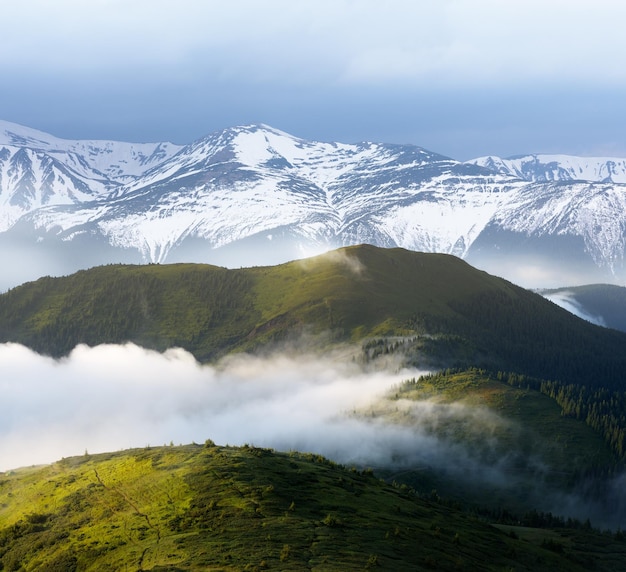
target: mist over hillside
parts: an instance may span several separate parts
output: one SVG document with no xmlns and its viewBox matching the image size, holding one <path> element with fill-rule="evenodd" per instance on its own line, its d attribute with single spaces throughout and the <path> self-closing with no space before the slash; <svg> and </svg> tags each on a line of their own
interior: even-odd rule
<svg viewBox="0 0 626 572">
<path fill-rule="evenodd" d="M 595 525 L 616 528 L 626 516 L 626 499 L 620 491 L 621 473 L 603 481 L 603 494 L 592 493 L 592 478 L 584 474 L 590 467 L 612 467 L 610 450 L 590 429 L 561 421 L 558 406 L 550 407 L 546 396 L 541 424 L 552 417 L 562 435 L 537 434 L 524 415 L 518 419 L 494 408 L 488 400 L 472 401 L 470 393 L 450 399 L 428 391 L 418 399 L 394 398 L 403 383 L 426 373 L 411 369 L 389 370 L 389 362 L 362 364 L 348 357 L 359 356 L 355 348 L 345 348 L 332 354 L 277 351 L 265 356 L 233 355 L 212 366 L 200 364 L 184 350 L 169 350 L 162 354 L 131 345 L 78 346 L 68 357 L 58 361 L 38 355 L 16 344 L 0 344 L 0 359 L 4 398 L 0 407 L 0 445 L 3 451 L 1 471 L 56 461 L 62 458 L 136 448 L 210 440 L 236 446 L 250 445 L 284 451 L 298 451 L 319 454 L 345 465 L 373 468 L 395 478 L 416 479 L 413 485 L 422 490 L 434 485 L 442 494 L 461 495 L 462 503 L 492 505 L 496 498 L 508 508 L 526 511 L 532 508 L 582 520 L 592 517 Z M 589 444 L 584 456 L 572 449 L 569 459 L 558 460 L 557 447 L 581 446 L 580 439 Z M 554 479 L 565 469 L 578 479 Z M 522 392 L 515 400 L 536 398 Z M 532 482 L 534 490 L 521 494 Z M 492 497 L 485 496 L 484 489 L 492 490 Z M 430 387 L 424 382 L 410 387 Z"/>
</svg>

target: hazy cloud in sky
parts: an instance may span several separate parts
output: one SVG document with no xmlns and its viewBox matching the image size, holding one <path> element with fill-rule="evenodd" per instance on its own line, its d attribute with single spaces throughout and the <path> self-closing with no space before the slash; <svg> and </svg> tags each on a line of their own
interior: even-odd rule
<svg viewBox="0 0 626 572">
<path fill-rule="evenodd" d="M 365 85 L 394 80 L 416 85 L 425 80 L 448 84 L 512 81 L 520 84 L 533 79 L 581 84 L 592 80 L 607 84 L 626 82 L 626 70 L 616 58 L 626 50 L 626 40 L 621 32 L 626 12 L 626 5 L 618 1 L 591 1 L 485 0 L 396 1 L 346 0 L 292 2 L 288 0 L 211 2 L 184 0 L 175 3 L 161 0 L 62 0 L 52 3 L 42 0 L 26 0 L 3 8 L 5 22 L 9 22 L 0 41 L 2 65 L 49 73 L 79 72 L 94 75 L 104 72 L 137 73 L 137 66 L 178 76 L 215 74 L 217 81 L 232 78 L 252 83 L 273 80 L 293 85 L 332 81 Z"/>
<path fill-rule="evenodd" d="M 626 91 L 626 68 L 621 63 L 621 54 L 626 53 L 626 38 L 621 29 L 626 19 L 626 4 L 616 0 L 525 1 L 475 0 L 389 0 L 385 2 L 366 0 L 269 1 L 237 0 L 226 2 L 143 0 L 58 0 L 26 0 L 3 5 L 4 31 L 0 38 L 1 118 L 46 130 L 62 137 L 189 142 L 216 129 L 249 122 L 265 122 L 303 137 L 342 141 L 373 140 L 416 144 L 460 158 L 492 154 L 557 151 L 585 154 L 626 154 L 621 135 L 626 125 L 623 96 Z"/>
</svg>

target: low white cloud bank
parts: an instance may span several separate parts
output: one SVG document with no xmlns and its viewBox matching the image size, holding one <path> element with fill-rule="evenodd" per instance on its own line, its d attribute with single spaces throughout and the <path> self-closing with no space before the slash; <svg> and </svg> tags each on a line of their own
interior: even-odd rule
<svg viewBox="0 0 626 572">
<path fill-rule="evenodd" d="M 368 463 L 388 460 L 399 445 L 403 450 L 415 446 L 410 429 L 354 418 L 348 415 L 352 410 L 360 409 L 414 372 L 365 372 L 354 364 L 312 355 L 291 356 L 284 354 L 263 358 L 244 355 L 227 359 L 216 366 L 202 366 L 186 351 L 174 348 L 162 354 L 131 345 L 78 346 L 67 358 L 57 360 L 37 354 L 18 344 L 0 344 L 0 470 L 54 461 L 67 456 L 170 443 L 202 442 L 209 438 L 220 444 L 240 445 L 246 443 L 283 450 L 298 450 L 320 453 L 343 462 Z"/>
</svg>

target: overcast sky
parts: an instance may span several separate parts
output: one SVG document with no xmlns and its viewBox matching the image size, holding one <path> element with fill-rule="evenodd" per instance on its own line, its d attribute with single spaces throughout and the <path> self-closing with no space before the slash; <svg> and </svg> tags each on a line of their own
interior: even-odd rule
<svg viewBox="0 0 626 572">
<path fill-rule="evenodd" d="M 619 0 L 141 0 L 0 0 L 0 15 L 3 24 L 0 39 L 0 118 L 66 137 L 187 143 L 216 130 L 239 124 L 262 122 L 304 138 L 344 142 L 371 141 L 413 143 L 461 160 L 492 153 L 503 156 L 533 152 L 626 156 L 626 64 L 626 2 Z"/>
</svg>

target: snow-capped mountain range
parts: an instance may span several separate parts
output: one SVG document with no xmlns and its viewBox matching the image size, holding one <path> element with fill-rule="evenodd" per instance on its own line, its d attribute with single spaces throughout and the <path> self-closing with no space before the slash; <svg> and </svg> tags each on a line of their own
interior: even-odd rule
<svg viewBox="0 0 626 572">
<path fill-rule="evenodd" d="M 70 141 L 7 122 L 0 122 L 0 260 L 5 278 L 0 281 L 0 290 L 45 274 L 60 274 L 99 264 L 115 262 L 157 263 L 183 261 L 208 262 L 232 267 L 278 263 L 344 245 L 363 243 L 458 255 L 477 266 L 523 285 L 549 287 L 596 281 L 624 282 L 626 231 L 626 159 L 539 155 L 506 159 L 489 156 L 462 163 L 413 145 L 324 143 L 304 140 L 264 125 L 241 126 L 220 131 L 185 146 L 163 143 L 137 144 L 108 141 Z"/>
<path fill-rule="evenodd" d="M 533 182 L 568 181 L 600 182 L 613 183 L 626 183 L 626 159 L 622 158 L 590 157 L 579 157 L 564 155 L 544 155 L 529 155 L 504 159 L 493 156 L 482 157 L 468 162 L 486 168 L 491 171 Z"/>
</svg>

